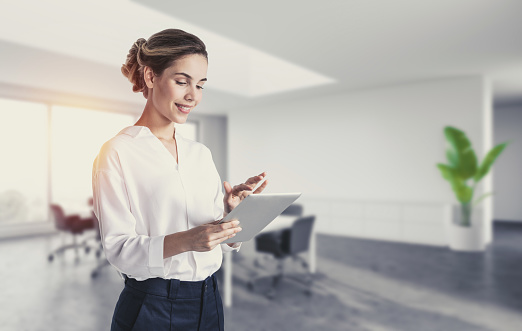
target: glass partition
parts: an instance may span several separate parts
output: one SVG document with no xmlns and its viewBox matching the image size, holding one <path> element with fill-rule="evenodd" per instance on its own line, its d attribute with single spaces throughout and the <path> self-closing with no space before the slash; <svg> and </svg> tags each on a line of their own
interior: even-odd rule
<svg viewBox="0 0 522 331">
<path fill-rule="evenodd" d="M 67 213 L 74 213 L 87 214 L 90 209 L 88 203 L 89 198 L 92 197 L 92 168 L 94 160 L 104 142 L 116 135 L 123 128 L 134 124 L 136 118 L 132 115 L 107 112 L 89 109 L 55 106 L 52 109 L 51 145 L 52 157 L 51 161 L 52 167 L 52 201 L 61 205 Z"/>
<path fill-rule="evenodd" d="M 0 114 L 3 124 L 0 130 L 0 150 L 1 154 L 0 183 L 0 226 L 49 221 L 49 202 L 61 204 L 67 214 L 77 213 L 87 216 L 91 213 L 88 201 L 92 194 L 91 174 L 93 162 L 103 143 L 113 137 L 123 128 L 134 124 L 137 119 L 135 115 L 80 108 L 47 105 L 43 103 L 27 102 L 0 98 Z M 198 140 L 198 122 L 188 122 L 176 128 L 185 138 Z"/>
<path fill-rule="evenodd" d="M 0 151 L 1 155 L 0 188 L 0 226 L 7 225 L 47 221 L 48 217 L 48 137 L 48 107 L 44 104 L 18 101 L 6 99 L 0 99 L 0 116 L 2 123 L 0 130 Z"/>
</svg>

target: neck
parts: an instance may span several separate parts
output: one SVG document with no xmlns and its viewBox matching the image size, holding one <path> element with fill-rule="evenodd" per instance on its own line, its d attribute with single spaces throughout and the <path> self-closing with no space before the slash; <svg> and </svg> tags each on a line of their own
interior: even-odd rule
<svg viewBox="0 0 522 331">
<path fill-rule="evenodd" d="M 144 126 L 148 127 L 155 136 L 160 139 L 165 140 L 174 140 L 175 127 L 175 123 L 171 121 L 167 118 L 163 116 L 158 112 L 154 109 L 152 109 L 148 101 L 140 118 L 135 124 L 137 126 Z"/>
</svg>

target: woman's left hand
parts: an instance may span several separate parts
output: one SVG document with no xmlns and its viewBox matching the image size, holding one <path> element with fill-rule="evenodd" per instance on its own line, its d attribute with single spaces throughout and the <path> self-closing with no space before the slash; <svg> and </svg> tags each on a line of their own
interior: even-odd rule
<svg viewBox="0 0 522 331">
<path fill-rule="evenodd" d="M 257 194 L 262 192 L 267 185 L 268 181 L 267 179 L 255 192 L 252 192 L 253 188 L 266 176 L 266 171 L 258 175 L 248 178 L 245 183 L 239 184 L 233 187 L 229 183 L 225 181 L 224 184 L 225 193 L 224 200 L 225 215 L 229 213 L 245 198 L 252 193 Z"/>
</svg>

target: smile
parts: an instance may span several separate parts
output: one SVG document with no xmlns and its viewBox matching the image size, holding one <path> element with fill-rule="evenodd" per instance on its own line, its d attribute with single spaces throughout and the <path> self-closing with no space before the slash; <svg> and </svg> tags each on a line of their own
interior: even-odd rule
<svg viewBox="0 0 522 331">
<path fill-rule="evenodd" d="M 183 113 L 188 114 L 190 111 L 192 107 L 193 106 L 178 104 L 176 102 L 176 105 L 178 109 L 179 110 Z"/>
</svg>

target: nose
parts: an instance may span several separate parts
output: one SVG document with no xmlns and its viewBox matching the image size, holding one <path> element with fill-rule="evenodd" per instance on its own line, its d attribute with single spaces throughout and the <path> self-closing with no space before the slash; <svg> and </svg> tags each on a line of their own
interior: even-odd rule
<svg viewBox="0 0 522 331">
<path fill-rule="evenodd" d="M 189 87 L 191 88 L 187 89 L 187 92 L 185 96 L 185 100 L 192 102 L 194 99 L 195 95 L 195 91 L 194 87 Z"/>
</svg>

